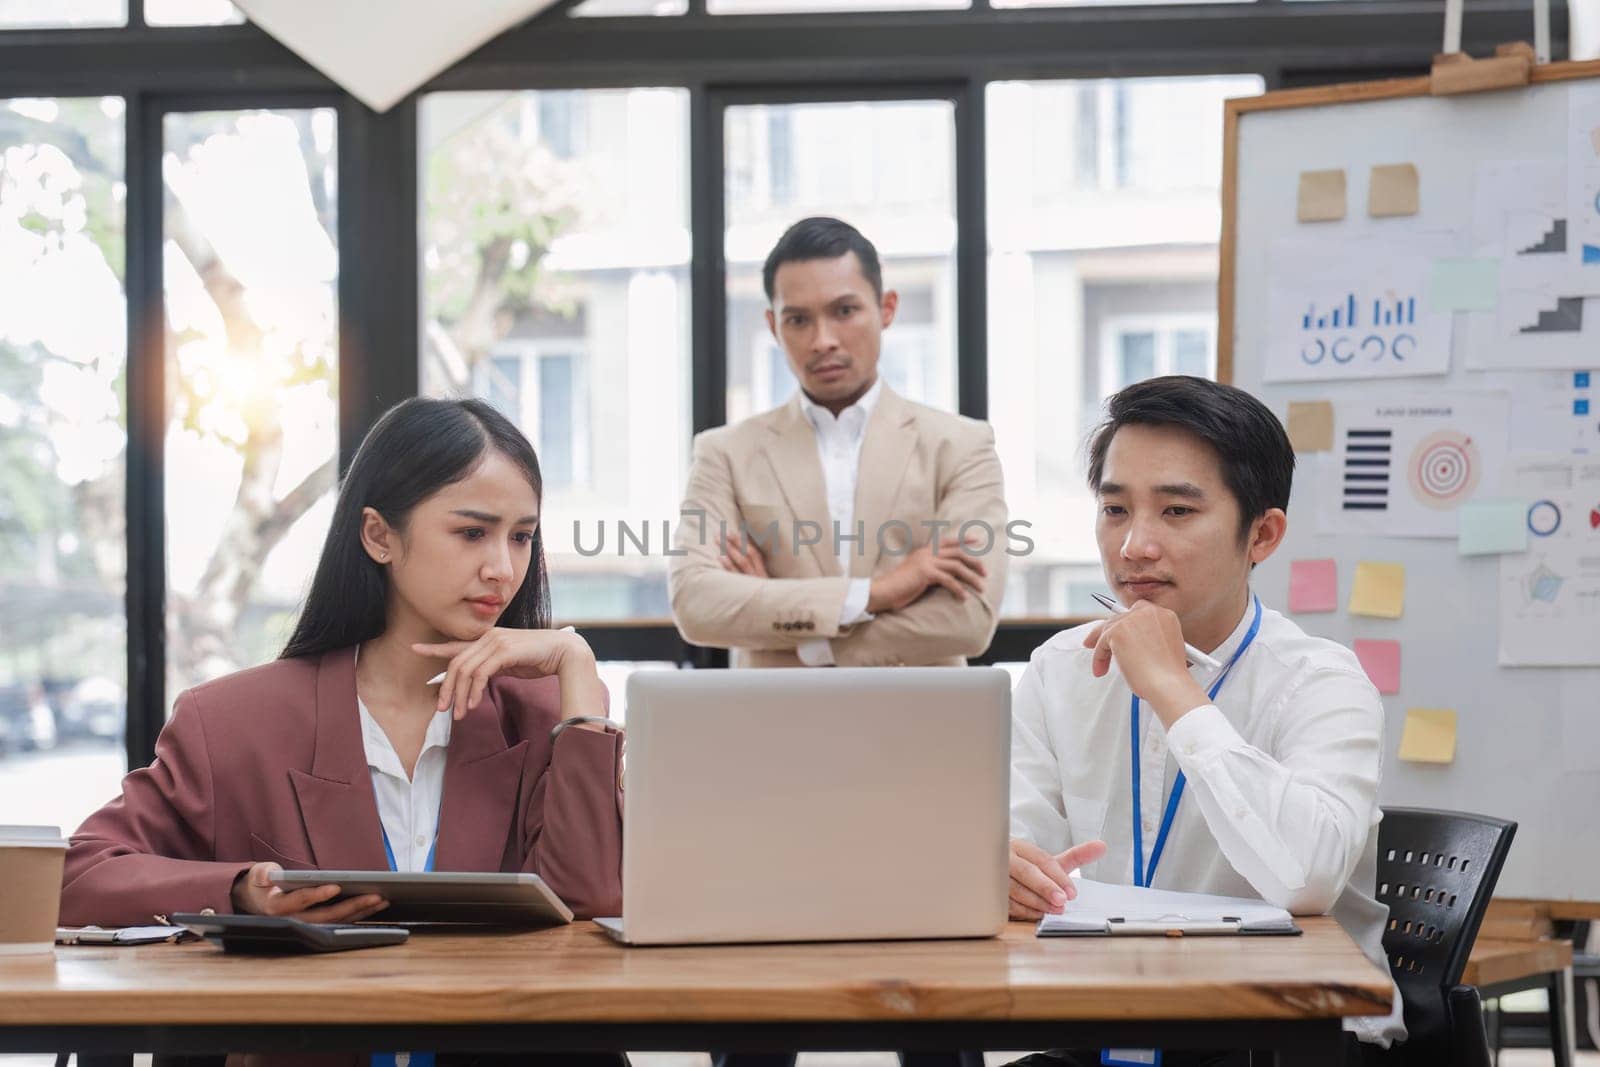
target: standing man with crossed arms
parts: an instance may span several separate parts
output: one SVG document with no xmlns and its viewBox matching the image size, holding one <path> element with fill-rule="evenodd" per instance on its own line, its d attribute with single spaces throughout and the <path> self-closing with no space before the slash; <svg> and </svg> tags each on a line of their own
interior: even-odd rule
<svg viewBox="0 0 1600 1067">
<path fill-rule="evenodd" d="M 995 629 L 1006 569 L 1006 513 L 1000 465 L 988 424 L 912 403 L 890 390 L 877 373 L 883 332 L 893 321 L 899 297 L 884 289 L 877 251 L 860 232 L 840 220 L 820 217 L 799 221 L 783 235 L 764 264 L 768 324 L 801 386 L 794 398 L 775 410 L 698 435 L 670 573 L 672 614 L 686 641 L 733 650 L 734 666 L 862 666 L 958 664 L 986 649 Z"/>
</svg>

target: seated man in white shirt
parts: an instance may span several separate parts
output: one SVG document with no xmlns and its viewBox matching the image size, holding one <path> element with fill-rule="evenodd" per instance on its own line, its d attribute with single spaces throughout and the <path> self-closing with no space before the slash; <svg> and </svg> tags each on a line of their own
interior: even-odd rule
<svg viewBox="0 0 1600 1067">
<path fill-rule="evenodd" d="M 1377 965 L 1388 968 L 1380 943 L 1388 909 L 1374 898 L 1384 707 L 1352 652 L 1305 632 L 1251 594 L 1250 570 L 1273 554 L 1283 540 L 1295 457 L 1286 432 L 1270 410 L 1242 390 L 1192 377 L 1172 376 L 1140 382 L 1109 398 L 1106 419 L 1090 441 L 1088 482 L 1098 497 L 1097 538 L 1106 579 L 1127 611 L 1104 622 L 1061 632 L 1035 651 L 1014 695 L 1011 875 L 1011 917 L 1030 921 L 1060 910 L 1071 895 L 1069 868 L 1095 880 L 1173 890 L 1258 897 L 1298 914 L 1331 914 Z M 1360 1063 L 1363 1042 L 1386 1046 L 1405 1037 L 1398 991 L 1391 1016 L 1346 1019 L 1348 1059 Z M 1164 1065 L 1248 1062 L 1246 1054 L 1164 1052 Z M 1029 1064 L 1100 1063 L 1100 1052 L 1062 1050 L 1028 1057 Z M 1219 668 L 1188 667 L 1184 642 L 1213 656 Z"/>
</svg>

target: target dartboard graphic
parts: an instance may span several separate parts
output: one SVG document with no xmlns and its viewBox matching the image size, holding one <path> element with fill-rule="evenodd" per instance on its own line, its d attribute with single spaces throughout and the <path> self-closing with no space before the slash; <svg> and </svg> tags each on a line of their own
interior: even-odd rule
<svg viewBox="0 0 1600 1067">
<path fill-rule="evenodd" d="M 1445 430 L 1428 435 L 1415 448 L 1409 466 L 1410 483 L 1414 495 L 1421 504 L 1438 509 L 1452 509 L 1471 496 L 1477 486 L 1481 471 L 1481 460 L 1476 446 L 1468 436 L 1457 431 Z"/>
</svg>

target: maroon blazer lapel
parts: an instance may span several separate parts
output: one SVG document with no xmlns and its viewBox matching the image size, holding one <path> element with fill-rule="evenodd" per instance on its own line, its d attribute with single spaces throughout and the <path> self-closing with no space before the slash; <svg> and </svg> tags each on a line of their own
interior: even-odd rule
<svg viewBox="0 0 1600 1067">
<path fill-rule="evenodd" d="M 324 870 L 388 870 L 381 826 L 366 759 L 356 701 L 355 652 L 350 648 L 325 653 L 319 662 L 316 695 L 316 733 L 311 772 L 290 770 L 290 777 L 314 860 Z"/>
<path fill-rule="evenodd" d="M 488 688 L 481 703 L 453 725 L 446 760 L 435 861 L 438 871 L 500 872 L 513 828 L 528 741 L 524 740 L 508 746 L 501 724 L 501 713 L 493 687 Z"/>
</svg>

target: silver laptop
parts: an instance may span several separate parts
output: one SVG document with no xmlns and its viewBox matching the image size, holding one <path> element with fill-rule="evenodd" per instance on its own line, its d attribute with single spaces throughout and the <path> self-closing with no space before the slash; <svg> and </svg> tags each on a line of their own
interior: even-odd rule
<svg viewBox="0 0 1600 1067">
<path fill-rule="evenodd" d="M 628 678 L 623 918 L 598 920 L 615 938 L 630 944 L 661 944 L 976 937 L 997 935 L 1007 919 L 1010 685 L 1007 673 L 991 667 L 662 671 L 637 672 Z"/>
</svg>

